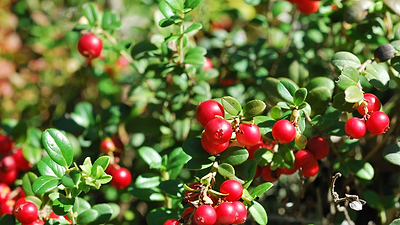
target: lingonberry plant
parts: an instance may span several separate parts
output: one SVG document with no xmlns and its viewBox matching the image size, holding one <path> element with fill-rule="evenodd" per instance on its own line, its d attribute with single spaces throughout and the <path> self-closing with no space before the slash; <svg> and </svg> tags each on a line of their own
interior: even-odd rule
<svg viewBox="0 0 400 225">
<path fill-rule="evenodd" d="M 397 224 L 399 192 L 400 132 L 396 124 L 399 118 L 400 50 L 400 2 L 395 0 L 342 1 L 334 0 L 251 0 L 217 1 L 194 0 L 98 1 L 20 1 L 4 0 L 0 5 L 0 224 L 284 224 L 295 222 L 301 224 Z"/>
</svg>

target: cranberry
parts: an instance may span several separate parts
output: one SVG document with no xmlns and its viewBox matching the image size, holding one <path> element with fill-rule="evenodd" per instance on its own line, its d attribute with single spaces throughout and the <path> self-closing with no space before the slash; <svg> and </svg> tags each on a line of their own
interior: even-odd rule
<svg viewBox="0 0 400 225">
<path fill-rule="evenodd" d="M 205 62 L 203 66 L 203 71 L 208 70 L 214 68 L 213 64 L 210 58 L 206 57 L 205 58 Z"/>
<path fill-rule="evenodd" d="M 130 185 L 132 180 L 132 177 L 130 172 L 128 169 L 121 167 L 113 171 L 112 176 L 111 185 L 118 189 L 124 189 Z"/>
<path fill-rule="evenodd" d="M 370 114 L 370 116 L 366 122 L 366 127 L 369 132 L 375 135 L 379 135 L 385 133 L 389 128 L 390 119 L 389 118 L 384 112 L 379 111 L 375 111 Z"/>
<path fill-rule="evenodd" d="M 13 171 L 11 170 L 16 170 L 17 168 L 16 162 L 13 156 L 11 155 L 7 155 L 0 159 L 0 171 L 4 172 Z"/>
<path fill-rule="evenodd" d="M 281 172 L 281 174 L 289 175 L 294 173 L 299 169 L 295 166 L 292 166 L 294 167 L 290 169 L 286 168 L 281 168 L 277 169 Z"/>
<path fill-rule="evenodd" d="M 279 120 L 273 125 L 272 130 L 272 135 L 275 140 L 279 143 L 284 144 L 291 142 L 295 137 L 296 133 L 296 130 L 294 126 L 290 121 L 286 120 Z"/>
<path fill-rule="evenodd" d="M 17 220 L 23 224 L 28 224 L 34 222 L 36 219 L 37 221 L 38 213 L 38 209 L 36 205 L 34 203 L 30 202 L 26 202 L 17 206 L 14 210 L 14 214 Z"/>
<path fill-rule="evenodd" d="M 44 225 L 45 224 L 43 220 L 39 219 L 36 220 L 31 223 L 25 224 L 21 224 L 24 225 Z"/>
<path fill-rule="evenodd" d="M 5 184 L 12 185 L 14 183 L 18 176 L 18 170 L 14 169 L 15 170 L 5 171 L 7 172 L 1 171 L 0 172 L 0 182 L 7 183 Z"/>
<path fill-rule="evenodd" d="M 345 131 L 348 136 L 352 139 L 354 139 L 352 138 L 358 139 L 364 136 L 367 130 L 366 125 L 364 121 L 358 118 L 354 117 L 351 117 L 345 124 Z"/>
<path fill-rule="evenodd" d="M 238 181 L 234 180 L 227 180 L 223 182 L 220 187 L 220 192 L 224 194 L 229 194 L 224 198 L 228 201 L 236 201 L 240 199 L 243 193 L 243 188 L 241 184 Z"/>
<path fill-rule="evenodd" d="M 212 206 L 208 205 L 200 205 L 195 211 L 193 217 L 194 220 L 197 225 L 212 225 L 216 222 L 217 218 L 217 214 L 215 210 Z"/>
<path fill-rule="evenodd" d="M 310 151 L 306 150 L 299 150 L 295 155 L 295 167 L 297 168 L 301 168 L 306 169 L 312 167 L 314 163 L 314 161 L 316 161 L 313 154 Z"/>
<path fill-rule="evenodd" d="M 219 204 L 216 210 L 217 216 L 217 222 L 223 224 L 231 224 L 235 222 L 236 218 L 236 213 L 235 206 L 230 202 L 223 202 Z"/>
<path fill-rule="evenodd" d="M 229 141 L 226 142 L 221 144 L 216 144 L 210 141 L 204 133 L 201 138 L 201 144 L 204 150 L 211 154 L 211 155 L 215 155 L 220 153 L 226 150 L 229 145 Z"/>
<path fill-rule="evenodd" d="M 365 93 L 364 95 L 364 99 L 365 105 L 363 104 L 357 107 L 357 111 L 362 115 L 364 116 L 366 111 L 367 109 L 369 114 L 375 111 L 379 111 L 381 107 L 381 104 L 379 99 L 373 94 L 369 93 Z"/>
<path fill-rule="evenodd" d="M 116 148 L 114 143 L 111 138 L 107 138 L 103 140 L 100 144 L 100 148 L 101 152 L 106 153 L 104 154 L 108 154 L 115 151 Z"/>
<path fill-rule="evenodd" d="M 329 148 L 330 148 L 329 144 L 324 138 L 317 136 L 313 136 L 315 137 L 310 138 L 307 143 L 306 148 L 308 150 L 314 155 L 314 157 L 316 160 L 321 159 L 327 156 L 329 152 Z"/>
<path fill-rule="evenodd" d="M 95 35 L 91 33 L 89 33 L 81 36 L 78 43 L 78 50 L 81 54 L 83 56 L 87 58 L 95 58 L 99 56 L 103 48 L 102 40 Z"/>
<path fill-rule="evenodd" d="M 247 210 L 245 206 L 242 202 L 238 201 L 233 201 L 232 204 L 234 206 L 236 213 L 235 222 L 234 220 L 233 224 L 244 224 L 247 219 Z"/>
<path fill-rule="evenodd" d="M 261 168 L 261 175 L 264 180 L 268 182 L 273 182 L 278 180 L 281 174 L 280 170 L 279 169 L 272 171 L 270 167 L 270 164 L 267 165 Z"/>
<path fill-rule="evenodd" d="M 319 166 L 318 161 L 315 160 L 312 165 L 308 168 L 304 168 L 302 169 L 302 173 L 304 177 L 311 177 L 317 174 L 318 170 L 319 170 Z"/>
<path fill-rule="evenodd" d="M 179 220 L 175 219 L 167 219 L 169 220 L 165 221 L 163 225 L 178 225 L 180 223 Z"/>
<path fill-rule="evenodd" d="M 255 124 L 251 124 L 241 123 L 239 126 L 239 132 L 236 133 L 236 137 L 239 144 L 246 147 L 255 145 L 256 144 L 257 144 L 261 137 L 261 133 L 259 127 Z"/>
<path fill-rule="evenodd" d="M 205 127 L 204 133 L 207 137 L 207 139 L 215 144 L 222 144 L 227 142 L 231 139 L 232 133 L 232 128 L 229 122 L 224 119 L 220 118 L 215 118 L 211 120 L 210 120 Z"/>
<path fill-rule="evenodd" d="M 2 154 L 6 154 L 12 151 L 14 147 L 14 143 L 12 139 L 9 136 L 5 135 L 0 135 L 0 155 Z"/>
<path fill-rule="evenodd" d="M 0 203 L 6 202 L 10 193 L 11 193 L 11 190 L 9 186 L 5 183 L 0 183 Z"/>
<path fill-rule="evenodd" d="M 196 111 L 196 118 L 199 123 L 204 127 L 206 126 L 209 121 L 213 119 L 217 116 L 224 117 L 225 113 L 223 106 L 218 102 L 213 100 L 209 100 L 202 102 L 197 106 Z"/>
<path fill-rule="evenodd" d="M 15 201 L 13 200 L 6 200 L 8 201 L 2 202 L 0 204 L 0 216 L 7 214 L 12 215 L 14 206 L 15 205 Z"/>
<path fill-rule="evenodd" d="M 318 11 L 320 7 L 320 1 L 308 0 L 302 0 L 302 1 L 297 3 L 297 8 L 301 13 L 306 14 L 310 14 L 318 12 Z"/>
<path fill-rule="evenodd" d="M 16 166 L 19 171 L 26 171 L 30 170 L 33 166 L 33 164 L 28 161 L 23 155 L 23 151 L 21 147 L 14 152 L 13 153 L 13 158 L 14 158 L 16 162 Z"/>
</svg>

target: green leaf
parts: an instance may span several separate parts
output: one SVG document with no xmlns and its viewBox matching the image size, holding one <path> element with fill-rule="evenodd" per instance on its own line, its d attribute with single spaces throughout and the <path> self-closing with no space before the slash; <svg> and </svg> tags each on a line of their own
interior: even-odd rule
<svg viewBox="0 0 400 225">
<path fill-rule="evenodd" d="M 184 4 L 185 4 L 185 8 L 193 9 L 200 4 L 201 1 L 202 3 L 202 0 L 186 0 Z"/>
<path fill-rule="evenodd" d="M 99 216 L 99 212 L 97 210 L 91 209 L 89 209 L 84 211 L 79 214 L 78 213 L 77 222 L 79 224 L 87 224 L 95 221 L 98 216 Z"/>
<path fill-rule="evenodd" d="M 75 202 L 75 198 L 69 198 L 59 193 L 53 193 L 50 198 L 53 200 L 52 208 L 55 213 L 56 214 L 61 216 L 65 215 L 72 209 Z"/>
<path fill-rule="evenodd" d="M 209 153 L 206 152 L 202 147 L 201 142 L 201 138 L 195 137 L 193 138 L 189 138 L 184 141 L 182 148 L 185 153 L 193 158 L 207 158 L 209 157 Z"/>
<path fill-rule="evenodd" d="M 239 115 L 239 112 L 240 114 L 242 108 L 239 102 L 235 98 L 228 96 L 224 96 L 226 97 L 222 97 L 221 102 L 221 103 L 223 107 L 227 113 L 234 116 Z"/>
<path fill-rule="evenodd" d="M 184 58 L 184 62 L 185 64 L 198 65 L 203 65 L 205 63 L 205 59 L 204 55 L 196 53 L 187 53 Z"/>
<path fill-rule="evenodd" d="M 254 158 L 259 161 L 256 163 L 261 166 L 263 166 L 267 165 L 272 162 L 273 158 L 274 158 L 274 154 L 270 149 L 264 148 L 259 148 L 261 149 L 257 149 L 254 153 Z"/>
<path fill-rule="evenodd" d="M 183 11 L 183 0 L 165 0 L 168 5 L 173 9 L 178 11 L 181 12 Z"/>
<path fill-rule="evenodd" d="M 21 120 L 14 126 L 10 135 L 11 136 L 13 137 L 13 141 L 17 143 L 23 143 L 25 142 L 28 135 L 28 126 L 27 121 L 23 120 Z"/>
<path fill-rule="evenodd" d="M 94 118 L 93 106 L 88 102 L 80 102 L 75 106 L 74 111 L 70 115 L 73 120 L 74 121 L 79 125 L 87 129 L 89 128 L 89 126 L 94 124 L 95 123 Z"/>
<path fill-rule="evenodd" d="M 91 206 L 89 202 L 82 198 L 78 197 L 77 197 L 73 206 L 73 211 L 77 213 L 78 213 L 78 215 L 87 210 L 91 208 Z"/>
<path fill-rule="evenodd" d="M 182 197 L 182 194 L 184 190 L 184 185 L 181 181 L 173 180 L 164 180 L 166 181 L 162 181 L 159 185 L 160 190 L 170 195 L 178 197 Z"/>
<path fill-rule="evenodd" d="M 399 142 L 396 144 L 389 145 L 384 149 L 383 154 L 384 159 L 393 164 L 396 165 L 400 166 L 400 142 Z"/>
<path fill-rule="evenodd" d="M 269 112 L 271 116 L 274 120 L 279 120 L 282 116 L 282 112 L 280 107 L 279 106 L 275 106 L 271 108 Z"/>
<path fill-rule="evenodd" d="M 81 173 L 80 172 L 75 170 L 71 170 L 69 173 L 64 175 L 61 179 L 62 184 L 66 187 L 78 187 L 78 185 L 80 181 L 81 177 Z"/>
<path fill-rule="evenodd" d="M 169 173 L 170 179 L 176 179 L 176 178 L 180 173 L 183 167 L 183 166 L 192 158 L 188 155 L 179 147 L 180 148 L 176 148 L 170 153 L 168 158 L 167 169 Z"/>
<path fill-rule="evenodd" d="M 278 154 L 281 155 L 284 161 L 284 162 L 283 166 L 286 168 L 293 168 L 295 158 L 294 155 L 293 151 L 286 146 L 284 145 L 280 145 L 278 150 Z"/>
<path fill-rule="evenodd" d="M 86 175 L 90 175 L 92 170 L 92 165 L 90 157 L 86 157 L 83 164 L 81 165 L 80 166 L 80 167 L 84 174 L 85 173 Z"/>
<path fill-rule="evenodd" d="M 367 202 L 369 206 L 373 208 L 378 209 L 380 202 L 380 198 L 378 194 L 375 191 L 371 190 L 366 190 L 363 194 L 363 199 Z"/>
<path fill-rule="evenodd" d="M 103 203 L 101 204 L 97 204 L 92 207 L 92 209 L 97 211 L 98 212 L 98 216 L 97 217 L 93 223 L 98 224 L 103 224 L 111 220 L 111 219 L 113 215 L 114 214 L 113 209 L 109 204 Z"/>
<path fill-rule="evenodd" d="M 332 58 L 332 64 L 336 67 L 340 69 L 341 69 L 345 66 L 343 65 L 348 65 L 357 68 L 361 66 L 361 63 L 359 59 L 353 54 L 349 52 L 342 51 L 334 54 L 334 55 Z"/>
<path fill-rule="evenodd" d="M 5 214 L 1 216 L 0 219 L 0 224 L 14 225 L 16 224 L 16 220 L 14 216 L 13 215 Z"/>
<path fill-rule="evenodd" d="M 128 190 L 133 196 L 138 198 L 142 200 L 151 201 L 164 201 L 165 199 L 164 195 L 163 195 L 159 189 L 155 188 L 144 189 L 138 188 L 134 186 L 131 186 Z"/>
<path fill-rule="evenodd" d="M 255 198 L 261 195 L 270 189 L 273 185 L 271 182 L 267 182 L 263 183 L 259 185 L 255 188 L 254 188 L 250 194 L 253 198 Z"/>
<path fill-rule="evenodd" d="M 202 170 L 211 167 L 213 163 L 210 159 L 206 158 L 199 158 L 201 159 L 196 158 L 192 158 L 191 161 L 190 159 L 186 165 L 186 168 L 190 170 Z"/>
<path fill-rule="evenodd" d="M 22 152 L 24 157 L 29 163 L 36 164 L 41 160 L 42 156 L 42 149 L 40 148 L 34 147 L 29 145 L 22 148 Z"/>
<path fill-rule="evenodd" d="M 162 166 L 162 159 L 159 153 L 152 148 L 150 147 L 145 146 L 138 149 L 138 152 L 142 159 L 148 164 L 150 168 L 156 169 L 160 169 Z"/>
<path fill-rule="evenodd" d="M 43 175 L 45 176 L 39 176 L 37 180 L 36 179 L 32 185 L 32 190 L 37 194 L 41 194 L 46 193 L 56 188 L 58 188 L 57 187 L 59 183 L 59 178 L 53 176 Z"/>
<path fill-rule="evenodd" d="M 339 77 L 339 81 L 338 79 L 337 84 L 341 89 L 346 90 L 348 87 L 353 86 L 357 86 L 359 81 L 359 75 L 358 70 L 354 67 L 346 65 L 343 68 Z"/>
<path fill-rule="evenodd" d="M 89 23 L 89 24 L 93 24 L 98 22 L 100 15 L 100 13 L 95 3 L 84 3 L 82 7 L 82 12 L 84 16 L 88 19 Z"/>
<path fill-rule="evenodd" d="M 351 171 L 355 173 L 356 176 L 362 179 L 367 180 L 372 180 L 372 179 L 374 176 L 374 169 L 370 163 L 362 160 L 349 160 L 348 163 L 347 163 Z"/>
<path fill-rule="evenodd" d="M 261 204 L 256 201 L 252 201 L 253 204 L 248 208 L 248 210 L 256 222 L 261 225 L 265 225 L 268 223 L 268 219 L 267 214 L 265 210 Z"/>
<path fill-rule="evenodd" d="M 235 171 L 232 165 L 225 163 L 223 163 L 219 165 L 218 169 L 218 173 L 223 176 L 228 178 L 232 178 L 231 179 L 235 177 Z"/>
<path fill-rule="evenodd" d="M 296 106 L 300 106 L 305 100 L 307 96 L 307 89 L 305 88 L 301 88 L 299 89 L 295 92 L 293 102 Z"/>
<path fill-rule="evenodd" d="M 356 109 L 354 108 L 353 107 L 354 103 L 350 103 L 345 101 L 345 93 L 343 92 L 341 92 L 333 96 L 333 101 L 332 106 L 339 111 L 343 111 L 352 112 Z"/>
<path fill-rule="evenodd" d="M 318 88 L 324 87 L 328 89 L 331 92 L 329 93 L 333 93 L 333 92 L 335 88 L 335 84 L 333 80 L 327 77 L 318 76 L 320 77 L 315 77 L 313 78 L 307 83 L 306 88 L 309 91 L 313 89 Z"/>
<path fill-rule="evenodd" d="M 192 24 L 184 30 L 184 33 L 188 33 L 196 30 L 202 29 L 202 24 L 200 23 L 194 23 Z"/>
<path fill-rule="evenodd" d="M 159 4 L 159 8 L 163 15 L 167 18 L 174 16 L 175 14 L 172 8 L 168 5 L 166 1 L 160 1 Z"/>
<path fill-rule="evenodd" d="M 249 154 L 247 150 L 243 148 L 235 146 L 233 147 L 229 147 L 224 151 L 220 154 L 220 162 L 223 163 L 227 163 L 233 165 L 237 165 L 241 164 L 247 160 L 249 156 Z"/>
<path fill-rule="evenodd" d="M 136 178 L 135 185 L 138 188 L 144 189 L 156 187 L 160 184 L 161 181 L 160 176 L 157 175 L 152 173 L 142 173 Z"/>
<path fill-rule="evenodd" d="M 400 219 L 396 219 L 392 221 L 389 225 L 400 225 Z"/>
<path fill-rule="evenodd" d="M 390 77 L 387 71 L 387 70 L 378 64 L 374 63 L 375 64 L 371 64 L 367 65 L 365 72 L 366 72 L 365 77 L 369 82 L 372 85 L 380 91 L 384 91 L 388 88 L 390 79 Z"/>
<path fill-rule="evenodd" d="M 37 179 L 37 175 L 32 172 L 27 172 L 22 178 L 22 187 L 25 195 L 30 196 L 34 196 L 35 194 L 32 189 L 32 185 L 35 180 Z"/>
<path fill-rule="evenodd" d="M 252 118 L 257 115 L 261 113 L 265 110 L 266 106 L 266 105 L 263 101 L 257 100 L 252 100 L 245 104 L 245 105 L 243 108 L 243 116 L 246 118 Z"/>
<path fill-rule="evenodd" d="M 306 101 L 309 103 L 312 109 L 313 114 L 318 114 L 326 110 L 332 98 L 332 93 L 328 88 L 324 87 L 318 87 L 311 90 L 309 88 L 309 90 Z"/>
<path fill-rule="evenodd" d="M 282 98 L 291 103 L 293 103 L 294 97 L 294 95 L 298 88 L 291 82 L 284 80 L 280 82 L 277 87 L 278 92 Z"/>
<path fill-rule="evenodd" d="M 120 21 L 119 14 L 115 13 L 113 13 L 110 11 L 104 11 L 102 19 L 102 28 L 106 30 L 112 30 L 118 28 L 122 25 Z"/>
<path fill-rule="evenodd" d="M 42 142 L 46 151 L 52 160 L 53 160 L 58 164 L 62 166 L 66 167 L 70 166 L 73 160 L 73 153 L 72 146 L 68 139 L 59 131 L 55 129 L 51 128 L 43 132 L 42 137 Z"/>
<path fill-rule="evenodd" d="M 97 173 L 97 167 L 100 166 L 103 170 L 104 171 L 105 171 L 109 164 L 110 158 L 109 156 L 100 156 L 100 157 L 96 159 L 96 160 L 93 164 L 91 171 L 91 176 L 94 177 L 93 175 Z"/>
<path fill-rule="evenodd" d="M 169 209 L 162 207 L 160 208 L 155 208 L 150 211 L 147 215 L 146 217 L 146 221 L 148 225 L 158 225 L 162 224 L 167 220 L 171 218 L 179 218 L 180 216 L 179 212 L 178 214 L 178 209 Z"/>
<path fill-rule="evenodd" d="M 398 72 L 400 72 L 400 56 L 394 56 L 396 57 L 392 58 L 390 62 L 392 67 Z"/>
<path fill-rule="evenodd" d="M 363 91 L 357 86 L 351 86 L 347 88 L 344 93 L 345 97 L 345 101 L 349 103 L 355 103 L 360 102 L 363 98 Z"/>
<path fill-rule="evenodd" d="M 65 173 L 65 168 L 61 166 L 52 160 L 51 158 L 45 157 L 40 160 L 37 165 L 39 171 L 41 175 L 46 175 L 61 178 Z"/>
</svg>

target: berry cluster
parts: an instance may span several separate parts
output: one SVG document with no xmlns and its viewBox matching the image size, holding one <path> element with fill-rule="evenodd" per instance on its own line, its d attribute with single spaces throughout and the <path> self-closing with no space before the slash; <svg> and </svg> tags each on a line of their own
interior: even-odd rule
<svg viewBox="0 0 400 225">
<path fill-rule="evenodd" d="M 30 170 L 33 166 L 33 164 L 27 161 L 25 157 L 23 156 L 23 152 L 22 148 L 14 149 L 14 141 L 7 135 L 0 135 L 0 182 L 3 182 L 9 185 L 11 185 L 14 183 L 18 176 L 19 171 L 26 171 Z"/>
<path fill-rule="evenodd" d="M 238 145 L 246 147 L 252 146 L 258 143 L 261 138 L 261 132 L 256 124 L 250 124 L 236 120 L 230 122 L 224 119 L 225 113 L 223 106 L 218 102 L 213 100 L 209 100 L 199 104 L 196 110 L 196 120 L 205 128 L 201 138 L 201 142 L 203 149 L 212 155 L 218 154 L 226 150 L 230 143 L 233 134 L 235 134 Z"/>
<path fill-rule="evenodd" d="M 357 110 L 363 117 L 361 118 L 353 117 L 346 121 L 345 126 L 345 131 L 348 136 L 353 139 L 357 139 L 361 138 L 365 135 L 367 130 L 371 133 L 375 135 L 379 135 L 385 133 L 389 128 L 390 119 L 384 112 L 380 111 L 381 104 L 378 98 L 374 95 L 370 93 L 365 93 L 363 99 L 357 108 Z"/>
<path fill-rule="evenodd" d="M 170 219 L 165 222 L 164 225 L 174 225 L 182 223 L 185 224 L 208 225 L 221 224 L 241 224 L 245 222 L 247 218 L 247 210 L 245 205 L 240 200 L 243 193 L 243 187 L 238 181 L 232 180 L 226 180 L 220 185 L 218 196 L 207 191 L 207 186 L 203 185 L 199 182 L 196 182 L 189 185 L 190 190 L 185 190 L 185 200 L 189 203 L 189 207 L 185 209 L 180 220 L 174 219 Z M 210 202 L 210 204 L 206 204 L 204 200 L 205 195 Z"/>
<path fill-rule="evenodd" d="M 290 2 L 296 4 L 297 9 L 302 13 L 305 14 L 310 14 L 318 12 L 319 9 L 321 4 L 320 5 L 320 1 L 312 0 L 287 0 Z"/>
<path fill-rule="evenodd" d="M 123 154 L 124 150 L 124 146 L 118 135 L 111 135 L 111 139 L 110 137 L 105 138 L 100 144 L 100 151 L 105 154 L 111 156 L 111 160 L 109 165 L 105 171 L 105 172 L 113 177 L 110 183 L 114 187 L 118 189 L 123 189 L 127 188 L 130 184 L 132 180 L 132 176 L 130 171 L 126 168 L 122 167 L 118 165 L 119 161 L 119 157 Z"/>
</svg>

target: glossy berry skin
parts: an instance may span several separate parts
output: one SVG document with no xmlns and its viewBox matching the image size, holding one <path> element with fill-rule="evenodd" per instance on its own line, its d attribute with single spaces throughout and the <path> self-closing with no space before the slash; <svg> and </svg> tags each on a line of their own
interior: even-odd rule
<svg viewBox="0 0 400 225">
<path fill-rule="evenodd" d="M 6 202 L 10 193 L 11 193 L 11 190 L 9 186 L 5 183 L 0 183 L 0 203 Z"/>
<path fill-rule="evenodd" d="M 345 131 L 348 136 L 352 139 L 358 139 L 364 136 L 367 130 L 366 125 L 364 121 L 358 118 L 354 117 L 353 117 L 346 121 L 345 126 Z"/>
<path fill-rule="evenodd" d="M 261 175 L 264 180 L 268 182 L 273 182 L 278 180 L 281 174 L 280 170 L 279 169 L 272 171 L 270 167 L 270 164 L 267 165 L 261 168 Z"/>
<path fill-rule="evenodd" d="M 261 140 L 259 140 L 255 145 L 247 147 L 247 150 L 249 154 L 249 159 L 254 159 L 254 154 L 258 149 L 263 148 L 270 148 Z"/>
<path fill-rule="evenodd" d="M 227 142 L 231 139 L 232 133 L 232 128 L 229 122 L 224 119 L 220 118 L 213 118 L 215 119 L 210 120 L 205 127 L 204 133 L 207 137 L 208 140 L 215 144 L 222 144 Z"/>
<path fill-rule="evenodd" d="M 14 206 L 15 202 L 14 200 L 7 200 L 7 201 L 0 203 L 0 216 L 7 214 L 12 215 L 13 213 Z"/>
<path fill-rule="evenodd" d="M 217 216 L 217 223 L 224 224 L 231 224 L 235 222 L 236 218 L 236 213 L 235 206 L 230 202 L 223 202 L 219 204 L 216 210 Z"/>
<path fill-rule="evenodd" d="M 369 93 L 365 93 L 364 96 L 364 100 L 366 103 L 367 104 L 366 107 L 368 111 L 368 113 L 373 113 L 371 112 L 379 111 L 381 107 L 381 103 L 379 99 L 373 94 Z M 363 105 L 361 105 L 357 107 L 357 111 L 363 116 L 365 115 L 365 111 Z"/>
<path fill-rule="evenodd" d="M 14 183 L 18 176 L 18 170 L 14 169 L 15 170 L 5 171 L 7 172 L 1 171 L 0 172 L 0 182 L 7 183 L 5 184 L 12 185 Z"/>
<path fill-rule="evenodd" d="M 242 202 L 238 201 L 233 201 L 232 204 L 234 206 L 236 213 L 235 222 L 234 220 L 233 224 L 244 224 L 247 219 L 247 210 L 245 206 Z"/>
<path fill-rule="evenodd" d="M 100 144 L 100 148 L 101 152 L 105 153 L 103 154 L 108 154 L 115 151 L 116 148 L 114 142 L 110 139 L 112 138 L 107 138 L 103 140 Z"/>
<path fill-rule="evenodd" d="M 22 223 L 23 224 L 28 224 L 34 222 L 38 217 L 38 209 L 36 205 L 34 203 L 30 202 L 26 202 L 17 206 L 14 210 L 14 215 L 18 221 Z"/>
<path fill-rule="evenodd" d="M 215 144 L 209 140 L 205 134 L 203 134 L 201 138 L 201 144 L 204 150 L 208 152 L 209 154 L 214 155 L 218 154 L 226 150 L 229 145 L 229 141 L 221 144 Z"/>
<path fill-rule="evenodd" d="M 324 158 L 328 155 L 330 146 L 329 147 L 329 143 L 323 138 L 318 136 L 313 136 L 315 137 L 310 138 L 307 143 L 306 148 L 308 150 L 313 154 L 315 159 L 318 160 Z"/>
<path fill-rule="evenodd" d="M 228 201 L 236 201 L 240 199 L 243 193 L 243 188 L 241 184 L 238 181 L 234 180 L 227 180 L 223 182 L 220 187 L 220 192 L 224 194 L 229 194 L 224 198 Z"/>
<path fill-rule="evenodd" d="M 223 118 L 225 114 L 224 108 L 223 107 L 219 102 L 212 100 L 209 100 L 202 102 L 197 106 L 196 111 L 196 118 L 199 123 L 204 127 L 206 126 L 209 121 L 215 118 L 215 116 L 219 116 Z"/>
<path fill-rule="evenodd" d="M 26 171 L 30 170 L 33 166 L 33 164 L 28 161 L 23 155 L 23 151 L 22 148 L 20 148 L 13 152 L 13 155 L 12 155 L 15 160 L 17 169 L 20 171 Z"/>
<path fill-rule="evenodd" d="M 310 151 L 306 150 L 299 150 L 295 155 L 295 166 L 296 168 L 300 168 L 307 169 L 313 166 L 314 162 L 316 161 L 313 154 Z"/>
<path fill-rule="evenodd" d="M 0 171 L 4 172 L 13 171 L 11 170 L 16 170 L 17 168 L 16 162 L 13 156 L 12 155 L 8 155 L 3 157 L 0 159 Z"/>
<path fill-rule="evenodd" d="M 12 151 L 14 147 L 14 143 L 12 139 L 9 136 L 5 135 L 0 135 L 0 155 L 3 155 L 8 153 Z"/>
<path fill-rule="evenodd" d="M 20 224 L 23 225 L 44 225 L 45 224 L 43 220 L 38 219 L 36 220 L 31 223 L 25 224 Z"/>
<path fill-rule="evenodd" d="M 167 219 L 169 220 L 165 221 L 163 225 L 178 225 L 180 223 L 179 220 L 175 219 Z"/>
<path fill-rule="evenodd" d="M 317 174 L 319 169 L 319 166 L 318 161 L 315 160 L 313 164 L 308 168 L 304 168 L 302 169 L 302 173 L 304 177 L 311 177 Z"/>
<path fill-rule="evenodd" d="M 294 126 L 290 121 L 286 120 L 279 120 L 273 125 L 272 130 L 272 135 L 275 140 L 279 143 L 281 144 L 285 144 L 290 142 L 294 139 L 296 134 L 296 130 Z"/>
<path fill-rule="evenodd" d="M 212 225 L 216 222 L 217 218 L 217 214 L 215 210 L 212 206 L 208 205 L 200 205 L 195 211 L 193 217 L 193 219 L 197 225 Z"/>
<path fill-rule="evenodd" d="M 210 58 L 206 57 L 205 58 L 205 62 L 203 66 L 203 71 L 204 71 L 214 68 L 213 64 Z"/>
<path fill-rule="evenodd" d="M 261 137 L 261 133 L 259 127 L 255 124 L 251 124 L 241 123 L 239 126 L 239 132 L 236 133 L 236 137 L 238 142 L 241 146 L 246 146 L 244 147 L 252 146 L 256 144 L 257 144 Z"/>
<path fill-rule="evenodd" d="M 292 166 L 294 167 L 290 169 L 286 168 L 281 168 L 277 169 L 279 170 L 281 174 L 290 175 L 295 173 L 298 169 L 296 166 Z"/>
<path fill-rule="evenodd" d="M 320 1 L 308 0 L 300 0 L 302 1 L 298 1 L 296 7 L 297 5 L 297 9 L 303 14 L 307 14 L 306 15 L 318 12 L 318 11 L 320 7 Z"/>
<path fill-rule="evenodd" d="M 366 122 L 366 126 L 368 131 L 373 134 L 375 135 L 379 135 L 385 133 L 389 128 L 390 120 L 388 116 L 384 112 L 378 111 L 376 111 L 371 113 L 369 118 Z"/>
<path fill-rule="evenodd" d="M 78 43 L 78 50 L 81 54 L 83 56 L 87 58 L 95 58 L 99 56 L 103 48 L 102 40 L 95 35 L 91 33 L 89 33 L 81 36 Z"/>
<path fill-rule="evenodd" d="M 112 175 L 111 185 L 116 188 L 119 189 L 124 189 L 128 187 L 131 183 L 132 179 L 132 176 L 129 170 L 123 167 L 121 167 L 114 170 L 111 175 Z"/>
</svg>

